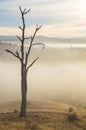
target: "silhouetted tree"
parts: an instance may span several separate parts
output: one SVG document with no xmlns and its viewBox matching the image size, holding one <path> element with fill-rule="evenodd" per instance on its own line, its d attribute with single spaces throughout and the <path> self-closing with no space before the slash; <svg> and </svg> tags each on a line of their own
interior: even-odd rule
<svg viewBox="0 0 86 130">
<path fill-rule="evenodd" d="M 42 45 L 44 49 L 44 44 L 42 43 L 34 43 L 34 39 L 36 35 L 36 34 L 38 31 L 42 26 L 39 26 L 37 25 L 35 30 L 32 36 L 30 37 L 25 37 L 25 31 L 26 27 L 25 22 L 25 18 L 24 16 L 31 11 L 29 10 L 31 9 L 27 10 L 26 11 L 26 7 L 23 11 L 19 5 L 19 9 L 21 14 L 22 22 L 22 26 L 19 26 L 19 30 L 20 29 L 22 33 L 21 32 L 21 36 L 22 37 L 18 36 L 17 37 L 19 40 L 21 44 L 20 49 L 21 47 L 20 51 L 16 50 L 16 52 L 14 52 L 8 49 L 5 51 L 11 54 L 19 60 L 21 64 L 21 104 L 20 113 L 20 117 L 26 117 L 26 112 L 27 96 L 27 75 L 28 71 L 33 64 L 40 58 L 38 56 L 37 58 L 33 60 L 33 62 L 28 65 L 28 60 L 32 47 L 36 45 Z M 31 39 L 27 41 L 29 42 L 29 45 L 26 53 L 25 50 L 25 40 L 27 39 Z"/>
</svg>

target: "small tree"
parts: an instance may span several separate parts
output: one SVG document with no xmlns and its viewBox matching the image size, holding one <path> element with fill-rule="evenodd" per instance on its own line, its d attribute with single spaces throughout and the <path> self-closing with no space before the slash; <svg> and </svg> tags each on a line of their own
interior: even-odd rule
<svg viewBox="0 0 86 130">
<path fill-rule="evenodd" d="M 21 12 L 22 24 L 22 28 L 20 25 L 19 28 L 21 31 L 21 37 L 17 36 L 17 37 L 19 40 L 21 44 L 20 49 L 20 51 L 16 50 L 16 52 L 14 52 L 8 49 L 5 51 L 11 54 L 19 60 L 21 64 L 21 104 L 20 113 L 20 117 L 26 117 L 26 112 L 27 96 L 27 75 L 28 71 L 33 64 L 40 58 L 38 56 L 37 58 L 33 60 L 33 62 L 28 65 L 28 60 L 32 47 L 36 45 L 42 45 L 44 49 L 44 44 L 42 43 L 34 43 L 34 39 L 38 31 L 42 26 L 39 26 L 37 25 L 35 30 L 32 36 L 30 37 L 25 37 L 25 31 L 26 27 L 25 22 L 25 18 L 24 16 L 31 11 L 29 10 L 31 9 L 27 10 L 26 11 L 26 7 L 23 11 L 19 5 L 20 14 Z M 26 39 L 30 39 L 29 44 L 27 51 L 26 53 L 25 50 L 25 41 Z"/>
</svg>

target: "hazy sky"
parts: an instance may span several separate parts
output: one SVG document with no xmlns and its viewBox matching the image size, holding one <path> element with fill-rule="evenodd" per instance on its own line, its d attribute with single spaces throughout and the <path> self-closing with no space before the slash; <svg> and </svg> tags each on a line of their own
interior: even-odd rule
<svg viewBox="0 0 86 130">
<path fill-rule="evenodd" d="M 56 37 L 54 36 L 63 37 L 82 36 L 86 36 L 86 0 L 0 0 L 0 35 L 15 35 L 19 33 L 18 29 L 17 28 L 20 24 L 21 26 L 21 20 L 20 13 L 18 7 L 19 5 L 23 8 L 31 9 L 31 11 L 27 17 L 26 16 L 27 31 L 28 35 L 31 34 L 32 31 L 36 24 L 43 25 L 43 28 L 39 31 L 39 35 L 42 35 Z M 29 33 L 28 28 L 30 26 L 31 31 Z"/>
</svg>

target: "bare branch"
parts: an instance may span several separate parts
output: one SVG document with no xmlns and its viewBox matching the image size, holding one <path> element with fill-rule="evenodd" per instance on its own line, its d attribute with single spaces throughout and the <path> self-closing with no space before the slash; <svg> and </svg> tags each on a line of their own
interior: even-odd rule
<svg viewBox="0 0 86 130">
<path fill-rule="evenodd" d="M 15 51 L 17 57 L 20 59 L 21 62 L 21 58 L 18 51 L 16 49 L 16 53 Z"/>
<path fill-rule="evenodd" d="M 38 57 L 27 67 L 27 72 L 28 70 L 39 58 L 40 57 Z"/>
<path fill-rule="evenodd" d="M 22 29 L 22 35 L 21 38 L 18 36 L 16 37 L 20 40 L 21 44 L 21 58 L 22 60 L 21 61 L 23 66 L 24 58 L 24 44 L 25 38 L 24 40 L 25 34 L 25 24 L 24 13 L 26 9 L 22 10 L 21 7 L 19 7 L 21 12 L 22 17 L 21 15 L 22 19 L 22 28 L 20 26 L 20 29 Z"/>
<path fill-rule="evenodd" d="M 26 7 L 23 11 L 24 14 L 26 10 Z"/>
<path fill-rule="evenodd" d="M 19 59 L 21 62 L 21 59 L 19 55 L 19 52 L 17 50 L 15 54 L 13 51 L 12 51 L 8 49 L 5 50 L 5 51 L 11 54 L 15 57 Z"/>
<path fill-rule="evenodd" d="M 23 13 L 21 7 L 19 5 L 20 12 Z"/>
<path fill-rule="evenodd" d="M 19 28 L 20 30 L 24 30 L 23 29 L 20 25 Z"/>
<path fill-rule="evenodd" d="M 16 57 L 16 54 L 10 50 L 6 49 L 5 51 L 12 54 L 12 55 Z"/>
<path fill-rule="evenodd" d="M 41 27 L 42 27 L 42 25 L 40 26 L 36 25 L 37 32 Z"/>
<path fill-rule="evenodd" d="M 19 36 L 15 36 L 20 40 L 18 41 L 22 42 L 22 40 Z"/>
<path fill-rule="evenodd" d="M 25 62 L 25 64 L 27 64 L 28 58 L 31 50 L 32 44 L 37 32 L 38 32 L 38 30 L 43 26 L 40 26 L 36 25 L 36 28 L 33 34 L 33 36 L 31 36 L 30 47 L 29 45 L 28 51 L 26 55 Z"/>
<path fill-rule="evenodd" d="M 31 9 L 30 9 L 26 11 L 24 11 L 24 15 L 30 12 Z"/>
<path fill-rule="evenodd" d="M 32 46 L 38 45 L 42 45 L 43 46 L 42 49 L 45 49 L 45 44 L 41 43 L 33 43 Z"/>
<path fill-rule="evenodd" d="M 31 9 L 28 9 L 26 12 L 26 7 L 23 11 L 19 5 L 19 7 L 20 11 L 22 15 L 24 15 L 28 13 Z"/>
</svg>

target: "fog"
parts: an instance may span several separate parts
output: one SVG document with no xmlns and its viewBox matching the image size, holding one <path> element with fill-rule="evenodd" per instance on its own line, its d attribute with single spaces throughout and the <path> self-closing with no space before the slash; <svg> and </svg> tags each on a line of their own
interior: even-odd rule
<svg viewBox="0 0 86 130">
<path fill-rule="evenodd" d="M 27 98 L 28 100 L 37 99 L 46 99 L 46 98 L 50 99 L 63 101 L 70 102 L 75 102 L 83 104 L 85 103 L 86 95 L 86 48 L 53 48 L 48 47 L 43 51 L 39 51 L 39 49 L 35 48 L 32 53 L 30 61 L 31 63 L 32 56 L 34 60 L 34 57 L 37 55 L 35 54 L 40 55 L 40 59 L 34 64 L 30 70 L 29 70 L 27 79 L 28 83 L 28 93 Z M 11 56 L 10 55 L 8 59 L 6 56 L 10 54 L 5 54 L 2 60 L 2 58 L 1 57 L 0 64 L 0 102 L 7 101 L 20 100 L 21 98 L 21 79 L 20 64 L 16 59 Z"/>
</svg>

